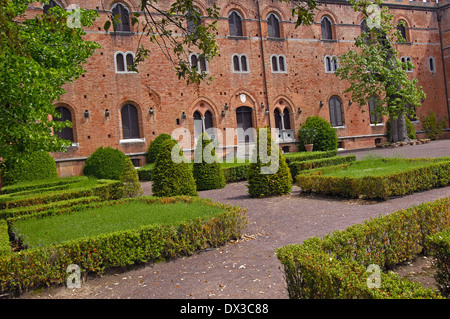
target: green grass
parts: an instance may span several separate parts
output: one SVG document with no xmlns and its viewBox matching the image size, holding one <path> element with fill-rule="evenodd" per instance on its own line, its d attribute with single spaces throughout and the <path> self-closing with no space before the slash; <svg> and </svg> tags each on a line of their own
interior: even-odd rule
<svg viewBox="0 0 450 319">
<path fill-rule="evenodd" d="M 347 177 L 354 177 L 354 178 L 366 176 L 377 176 L 404 171 L 408 169 L 424 166 L 430 163 L 429 159 L 413 160 L 414 161 L 400 158 L 389 158 L 369 157 L 359 161 L 354 162 L 342 169 L 337 169 L 329 168 L 322 170 L 322 176 Z"/>
<path fill-rule="evenodd" d="M 32 218 L 16 221 L 13 225 L 13 231 L 30 249 L 62 242 L 87 236 L 93 236 L 117 231 L 137 228 L 148 225 L 155 224 L 165 224 L 176 225 L 180 222 L 199 217 L 211 217 L 219 213 L 223 212 L 223 209 L 196 202 L 191 203 L 177 202 L 170 204 L 161 204 L 159 203 L 149 204 L 142 201 L 131 201 L 123 204 L 115 205 L 106 205 L 99 208 L 88 209 L 80 212 L 75 212 L 71 214 L 57 215 L 41 218 Z"/>
</svg>

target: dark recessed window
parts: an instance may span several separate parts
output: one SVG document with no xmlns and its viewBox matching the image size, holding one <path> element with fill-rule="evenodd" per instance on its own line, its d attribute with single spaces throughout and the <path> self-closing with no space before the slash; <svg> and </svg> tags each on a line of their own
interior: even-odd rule
<svg viewBox="0 0 450 319">
<path fill-rule="evenodd" d="M 54 118 L 54 121 L 59 121 L 63 122 L 68 121 L 72 122 L 72 116 L 70 110 L 65 107 L 57 107 L 55 110 L 61 114 L 61 118 Z M 62 139 L 67 140 L 74 142 L 73 128 L 69 127 L 64 127 L 61 131 L 57 132 L 55 132 L 56 135 Z"/>
<path fill-rule="evenodd" d="M 327 17 L 323 17 L 321 21 L 321 27 L 322 39 L 325 40 L 329 40 L 333 39 L 332 30 L 332 25 L 331 20 Z"/>
<path fill-rule="evenodd" d="M 334 96 L 330 98 L 329 102 L 330 120 L 331 126 L 335 127 L 342 126 L 344 125 L 343 121 L 342 110 L 342 103 L 339 97 L 335 96 Z"/>
<path fill-rule="evenodd" d="M 129 12 L 128 8 L 124 5 L 120 3 L 116 3 L 112 8 L 113 20 L 115 31 L 122 32 L 132 31 L 131 30 Z"/>
<path fill-rule="evenodd" d="M 271 38 L 280 38 L 280 20 L 274 13 L 270 13 L 267 18 L 268 30 L 268 36 Z"/>
<path fill-rule="evenodd" d="M 58 3 L 55 1 L 51 0 L 49 3 L 44 5 L 43 8 L 43 13 L 46 14 L 48 13 L 49 9 L 50 9 L 54 7 L 58 7 L 62 8 L 62 6 Z"/>
<path fill-rule="evenodd" d="M 122 121 L 122 125 L 123 139 L 127 139 L 140 138 L 138 112 L 135 106 L 131 104 L 127 104 L 122 107 L 121 113 Z"/>
<path fill-rule="evenodd" d="M 399 32 L 401 37 L 405 40 L 407 40 L 406 26 L 406 22 L 404 20 L 400 20 L 397 25 L 397 29 Z"/>
<path fill-rule="evenodd" d="M 237 73 L 245 73 L 249 72 L 248 61 L 248 59 L 246 55 L 245 54 L 241 55 L 234 54 L 232 58 L 233 67 L 233 71 Z"/>
<path fill-rule="evenodd" d="M 379 103 L 379 99 L 375 97 L 371 97 L 373 98 L 370 98 L 368 104 L 369 104 L 370 122 L 372 124 L 376 124 L 381 123 L 381 114 L 376 110 L 377 106 Z"/>
<path fill-rule="evenodd" d="M 229 15 L 228 19 L 229 21 L 229 28 L 230 36 L 243 36 L 242 22 L 242 18 L 241 17 L 236 11 L 232 11 Z"/>
</svg>

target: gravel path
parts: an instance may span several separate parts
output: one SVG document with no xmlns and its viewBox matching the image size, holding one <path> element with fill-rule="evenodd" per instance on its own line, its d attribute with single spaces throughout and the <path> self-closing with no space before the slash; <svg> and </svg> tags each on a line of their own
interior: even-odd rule
<svg viewBox="0 0 450 319">
<path fill-rule="evenodd" d="M 263 199 L 253 199 L 247 196 L 246 182 L 227 185 L 224 189 L 200 192 L 200 196 L 222 202 L 241 206 L 248 209 L 249 224 L 242 239 L 216 249 L 199 252 L 190 257 L 180 258 L 163 263 L 142 265 L 119 273 L 111 273 L 101 277 L 89 278 L 80 289 L 71 290 L 64 287 L 46 289 L 21 296 L 21 298 L 133 298 L 172 298 L 177 299 L 194 298 L 253 299 L 257 298 L 284 299 L 288 298 L 280 263 L 274 253 L 276 248 L 289 244 L 300 243 L 311 236 L 322 236 L 335 230 L 342 230 L 351 225 L 361 223 L 367 219 L 384 215 L 403 208 L 444 197 L 450 196 L 450 187 L 436 189 L 386 201 L 372 201 L 329 199 L 316 196 L 299 195 L 299 189 L 295 187 L 290 195 Z M 369 154 L 376 154 L 384 156 L 426 157 L 450 156 L 450 140 L 441 140 L 422 145 L 400 147 L 393 149 L 377 149 L 353 152 L 360 159 Z M 150 193 L 151 183 L 142 183 L 146 194 Z"/>
</svg>

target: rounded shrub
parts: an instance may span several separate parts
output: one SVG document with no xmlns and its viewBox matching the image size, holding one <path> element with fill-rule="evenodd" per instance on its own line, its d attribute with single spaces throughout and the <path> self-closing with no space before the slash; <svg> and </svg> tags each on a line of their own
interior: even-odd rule
<svg viewBox="0 0 450 319">
<path fill-rule="evenodd" d="M 2 176 L 2 181 L 5 186 L 15 184 L 21 182 L 38 180 L 54 178 L 58 177 L 56 162 L 48 152 L 40 151 L 36 151 L 17 162 L 9 161 L 5 161 L 5 165 L 1 172 Z"/>
<path fill-rule="evenodd" d="M 292 177 L 288 166 L 282 154 L 274 140 L 271 137 L 270 127 L 262 129 L 260 127 L 257 132 L 257 142 L 254 149 L 248 171 L 248 192 L 251 197 L 266 197 L 291 193 L 292 187 Z"/>
<path fill-rule="evenodd" d="M 156 159 L 152 179 L 152 192 L 154 196 L 163 197 L 168 197 L 184 195 L 193 196 L 198 195 L 192 170 L 184 157 L 183 153 L 177 142 L 171 138 L 163 142 L 162 147 Z"/>
<path fill-rule="evenodd" d="M 308 117 L 305 122 L 301 127 L 302 131 L 306 128 L 313 128 L 315 131 L 313 145 L 314 143 L 313 151 L 330 151 L 337 150 L 338 143 L 338 139 L 336 129 L 332 127 L 330 123 L 324 119 L 318 116 L 314 116 L 312 117 Z M 301 138 L 299 141 L 299 151 L 305 151 L 304 143 Z M 301 132 L 298 133 L 301 134 Z"/>
<path fill-rule="evenodd" d="M 202 191 L 200 190 L 219 189 L 225 187 L 226 184 L 224 174 L 221 165 L 218 161 L 213 144 L 206 133 L 202 133 L 198 139 L 194 154 L 193 175 L 197 186 L 197 190 Z"/>
<path fill-rule="evenodd" d="M 168 140 L 172 139 L 171 135 L 164 133 L 159 135 L 150 143 L 146 157 L 147 163 L 154 163 L 156 160 L 156 158 L 160 151 L 162 147 L 162 144 L 167 140 Z"/>
<path fill-rule="evenodd" d="M 83 168 L 83 175 L 94 177 L 100 179 L 105 179 L 120 180 L 124 167 L 126 158 L 127 158 L 125 154 L 119 150 L 109 147 L 106 148 L 100 147 L 88 157 L 85 164 Z"/>
</svg>

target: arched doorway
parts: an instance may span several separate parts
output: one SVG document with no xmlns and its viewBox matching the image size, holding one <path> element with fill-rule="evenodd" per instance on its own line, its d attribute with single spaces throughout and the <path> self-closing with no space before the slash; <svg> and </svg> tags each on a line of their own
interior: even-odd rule
<svg viewBox="0 0 450 319">
<path fill-rule="evenodd" d="M 238 133 L 238 143 L 250 143 L 254 142 L 253 124 L 252 115 L 252 108 L 244 106 L 236 108 L 236 117 Z"/>
</svg>

